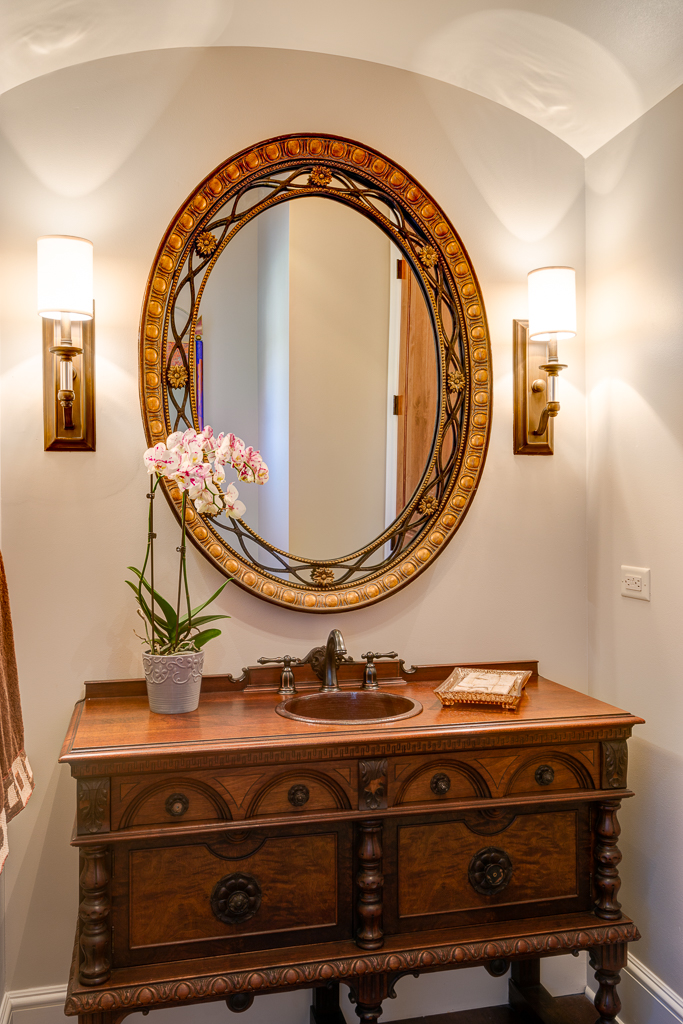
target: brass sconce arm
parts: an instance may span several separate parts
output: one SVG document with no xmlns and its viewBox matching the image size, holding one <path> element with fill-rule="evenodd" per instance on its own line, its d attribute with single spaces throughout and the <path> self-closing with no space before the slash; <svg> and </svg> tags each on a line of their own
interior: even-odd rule
<svg viewBox="0 0 683 1024">
<path fill-rule="evenodd" d="M 63 426 L 65 430 L 74 430 L 73 411 L 73 404 L 75 399 L 74 382 L 75 373 L 72 360 L 74 355 L 82 355 L 83 349 L 73 345 L 71 337 L 71 318 L 67 316 L 61 316 L 61 335 L 60 344 L 51 346 L 50 353 L 60 356 L 59 371 L 59 389 L 57 393 L 57 398 L 63 410 Z"/>
<path fill-rule="evenodd" d="M 541 413 L 537 428 L 531 432 L 535 436 L 542 436 L 546 433 L 549 419 L 557 416 L 560 410 L 560 404 L 557 400 L 556 387 L 557 378 L 562 370 L 567 368 L 567 364 L 560 364 L 556 359 L 557 345 L 556 339 L 554 345 L 555 359 L 550 358 L 547 363 L 539 365 L 539 369 L 544 371 L 548 377 L 548 401 Z M 545 389 L 545 383 L 541 381 L 533 381 L 532 390 L 537 392 Z M 543 387 L 536 387 L 539 383 Z"/>
</svg>

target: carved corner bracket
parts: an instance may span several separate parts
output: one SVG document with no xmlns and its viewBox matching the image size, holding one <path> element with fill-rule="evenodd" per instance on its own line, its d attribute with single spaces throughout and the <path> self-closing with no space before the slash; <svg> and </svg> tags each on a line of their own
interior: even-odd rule
<svg viewBox="0 0 683 1024">
<path fill-rule="evenodd" d="M 77 834 L 94 834 L 109 830 L 110 808 L 110 778 L 78 778 L 77 783 Z"/>
<path fill-rule="evenodd" d="M 388 762 L 385 758 L 374 760 L 359 760 L 358 764 L 359 770 L 359 810 L 371 810 L 386 809 L 388 805 L 387 780 L 388 772 Z"/>
</svg>

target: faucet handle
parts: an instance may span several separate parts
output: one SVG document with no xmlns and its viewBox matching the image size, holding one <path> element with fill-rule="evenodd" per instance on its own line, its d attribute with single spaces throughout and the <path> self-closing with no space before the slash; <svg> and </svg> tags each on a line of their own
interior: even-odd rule
<svg viewBox="0 0 683 1024">
<path fill-rule="evenodd" d="M 366 661 L 362 690 L 374 690 L 379 689 L 379 685 L 374 661 L 380 659 L 395 659 L 399 655 L 395 652 L 390 652 L 385 654 L 374 652 L 368 652 L 360 656 Z"/>
<path fill-rule="evenodd" d="M 258 664 L 283 664 L 283 668 L 280 679 L 280 686 L 278 690 L 278 694 L 290 696 L 297 693 L 295 684 L 294 675 L 291 668 L 292 664 L 301 664 L 300 659 L 294 657 L 286 654 L 285 656 L 277 658 L 269 658 L 263 657 L 258 659 Z"/>
</svg>

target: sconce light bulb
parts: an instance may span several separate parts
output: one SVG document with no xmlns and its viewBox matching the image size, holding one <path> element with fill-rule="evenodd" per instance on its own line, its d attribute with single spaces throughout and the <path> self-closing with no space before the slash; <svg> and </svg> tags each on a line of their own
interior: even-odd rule
<svg viewBox="0 0 683 1024">
<path fill-rule="evenodd" d="M 39 237 L 38 242 L 38 295 L 37 310 L 41 317 L 60 320 L 65 314 L 73 321 L 91 320 L 93 316 L 93 243 L 86 239 L 72 236 L 55 235 Z"/>
</svg>

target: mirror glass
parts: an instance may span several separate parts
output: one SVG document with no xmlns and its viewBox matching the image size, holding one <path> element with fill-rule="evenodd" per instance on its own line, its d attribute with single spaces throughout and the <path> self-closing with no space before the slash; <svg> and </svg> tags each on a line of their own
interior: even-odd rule
<svg viewBox="0 0 683 1024">
<path fill-rule="evenodd" d="M 428 465 L 438 420 L 439 373 L 433 316 L 409 264 L 377 224 L 348 205 L 319 196 L 307 196 L 276 204 L 247 222 L 226 246 L 205 282 L 196 330 L 203 352 L 196 399 L 200 422 L 237 435 L 261 452 L 271 474 L 266 487 L 238 484 L 248 526 L 278 549 L 311 559 L 334 559 L 363 548 L 388 527 L 412 497 Z"/>
</svg>

